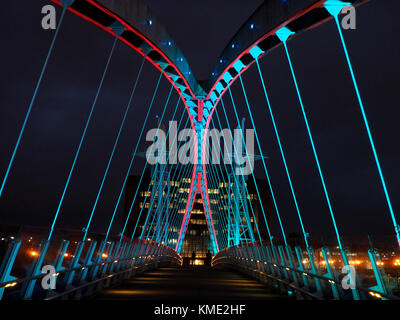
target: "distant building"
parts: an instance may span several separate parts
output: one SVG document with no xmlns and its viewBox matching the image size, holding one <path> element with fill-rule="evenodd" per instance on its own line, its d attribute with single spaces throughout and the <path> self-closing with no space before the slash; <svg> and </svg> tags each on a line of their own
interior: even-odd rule
<svg viewBox="0 0 400 320">
<path fill-rule="evenodd" d="M 196 252 L 195 264 L 203 264 L 208 250 L 212 251 L 212 247 L 201 195 L 197 194 L 191 213 L 190 219 L 182 247 L 181 255 L 186 260 L 192 258 L 192 252 Z M 178 218 L 176 223 L 168 224 L 168 239 L 163 239 L 161 242 L 167 241 L 169 246 L 175 247 L 179 234 L 182 219 L 184 214 L 191 181 L 190 177 L 180 181 L 168 180 L 170 190 L 168 202 L 169 202 L 169 210 L 177 211 Z M 151 175 L 151 170 L 146 170 L 135 201 L 132 208 L 125 235 L 130 237 L 135 229 L 134 237 L 140 237 L 149 210 L 152 186 Z M 251 204 L 254 211 L 254 215 L 258 225 L 260 234 L 263 240 L 267 239 L 267 233 L 263 215 L 252 177 L 247 180 L 248 198 L 248 204 Z M 228 182 L 219 182 L 219 189 L 213 189 L 209 186 L 210 201 L 212 205 L 220 204 L 222 210 L 226 211 L 227 208 L 225 204 L 228 203 Z M 131 208 L 133 198 L 136 192 L 140 177 L 136 176 L 130 176 L 127 181 L 125 193 L 125 219 Z M 266 181 L 257 179 L 257 183 L 268 223 L 270 224 L 272 203 L 270 194 L 268 190 Z M 217 214 L 213 213 L 216 234 L 220 228 L 218 224 L 223 223 L 223 229 L 227 228 L 226 221 L 219 221 Z M 251 210 L 249 214 L 253 229 L 255 240 L 258 240 L 258 236 Z M 154 225 L 149 232 L 148 226 L 142 237 L 157 230 Z M 174 177 L 174 169 L 170 169 L 170 177 Z M 155 201 L 153 206 L 155 211 L 157 201 Z M 168 193 L 164 191 L 163 197 L 166 197 Z M 162 224 L 161 228 L 165 228 L 165 224 Z M 217 201 L 219 196 L 222 201 Z M 218 233 L 216 238 L 221 238 Z M 154 241 L 154 237 L 150 237 Z"/>
</svg>

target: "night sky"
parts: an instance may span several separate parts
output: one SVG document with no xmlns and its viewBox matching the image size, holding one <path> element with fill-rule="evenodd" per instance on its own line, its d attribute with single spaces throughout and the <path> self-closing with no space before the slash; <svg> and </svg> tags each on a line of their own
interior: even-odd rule
<svg viewBox="0 0 400 320">
<path fill-rule="evenodd" d="M 111 36 L 69 12 L 66 17 L 30 118 L 4 193 L 0 201 L 0 225 L 23 224 L 45 226 L 50 224 L 59 200 L 113 40 Z M 393 228 L 352 84 L 335 26 L 332 21 L 292 39 L 288 44 L 340 231 L 345 236 L 360 234 L 366 242 L 366 235 L 394 237 Z M 399 98 L 400 45 L 397 40 L 400 28 L 396 22 L 400 4 L 397 0 L 371 1 L 357 9 L 357 29 L 344 32 L 395 212 L 400 211 L 400 154 L 398 150 L 400 109 Z M 3 178 L 54 31 L 46 31 L 41 28 L 41 8 L 50 1 L 8 1 L 3 1 L 0 20 L 2 46 L 0 64 L 2 74 L 0 88 L 0 177 Z M 118 44 L 69 188 L 57 226 L 81 229 L 87 221 L 142 59 L 138 54 L 122 43 Z M 261 66 L 279 129 L 306 228 L 314 239 L 333 236 L 333 230 L 296 94 L 283 48 L 279 47 L 261 60 Z M 207 79 L 223 48 L 249 16 L 263 2 L 258 0 L 223 0 L 184 1 L 146 0 L 149 5 L 179 45 L 198 79 Z M 114 207 L 135 144 L 159 74 L 151 64 L 146 64 L 95 216 L 92 231 L 104 232 Z M 269 157 L 267 163 L 276 197 L 287 232 L 301 232 L 256 68 L 252 66 L 243 76 L 264 153 Z M 146 130 L 155 127 L 155 116 L 162 111 L 171 85 L 163 78 Z M 232 86 L 239 115 L 247 118 L 246 127 L 252 128 L 239 82 Z M 122 206 L 112 231 L 116 233 L 122 228 Z M 140 174 L 145 163 L 143 158 L 135 163 L 132 174 Z M 233 125 L 235 119 L 227 95 L 224 100 Z M 178 97 L 174 91 L 169 108 L 170 118 Z M 256 176 L 265 179 L 261 163 L 257 163 Z M 141 151 L 149 144 L 142 138 Z M 274 235 L 280 237 L 278 227 L 274 225 Z"/>
</svg>

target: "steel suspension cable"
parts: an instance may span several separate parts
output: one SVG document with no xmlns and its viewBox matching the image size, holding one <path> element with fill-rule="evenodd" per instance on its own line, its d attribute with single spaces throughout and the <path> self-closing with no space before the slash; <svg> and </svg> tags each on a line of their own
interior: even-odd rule
<svg viewBox="0 0 400 320">
<path fill-rule="evenodd" d="M 147 225 L 148 220 L 150 211 L 152 208 L 152 206 L 150 202 L 149 207 L 148 214 L 147 214 L 145 223 L 143 228 L 142 231 L 140 238 L 142 238 L 145 231 L 145 228 Z M 195 142 L 194 138 L 190 146 L 191 148 L 194 144 L 194 140 Z M 148 237 L 150 230 L 150 228 L 147 233 L 146 239 Z M 155 215 L 154 214 L 153 219 L 151 226 L 152 225 L 155 217 Z M 165 188 L 165 186 L 162 191 L 163 194 Z M 188 121 L 190 119 L 188 118 L 186 123 L 186 125 Z M 176 171 L 174 174 L 174 178 L 176 173 Z M 153 176 L 153 182 L 154 180 L 154 174 Z M 174 141 L 175 143 L 175 138 Z M 173 146 L 174 148 L 174 145 Z M 182 168 L 181 169 L 182 171 Z M 162 173 L 161 174 L 162 176 Z"/>
<path fill-rule="evenodd" d="M 136 89 L 145 61 L 145 57 L 144 56 L 138 72 L 128 103 L 125 110 L 122 121 L 120 125 L 118 133 L 114 143 L 113 148 L 108 161 L 102 180 L 101 184 L 98 191 L 91 213 L 90 217 L 87 224 L 82 241 L 85 241 L 91 222 L 99 200 L 103 187 L 109 171 L 110 166 L 114 156 L 116 148 L 118 144 L 125 122 L 132 103 L 133 99 Z"/>
<path fill-rule="evenodd" d="M 303 235 L 305 242 L 307 248 L 308 246 L 308 238 L 309 234 L 305 230 L 301 213 L 299 208 L 292 181 L 287 164 L 285 155 L 281 141 L 275 118 L 271 105 L 269 97 L 267 92 L 265 83 L 264 78 L 262 74 L 258 59 L 256 57 L 256 63 L 260 79 L 263 89 L 267 104 L 269 112 L 272 122 L 275 134 L 278 144 L 281 156 L 284 166 L 286 174 L 289 184 L 292 196 L 295 206 L 300 223 Z"/>
<path fill-rule="evenodd" d="M 99 97 L 106 75 L 108 71 L 112 56 L 115 50 L 116 45 L 119 38 L 118 34 L 114 39 L 112 47 L 108 57 L 108 59 L 104 70 L 93 102 L 91 108 L 90 112 L 88 117 L 77 149 L 75 155 L 71 169 L 70 169 L 68 177 L 64 187 L 64 189 L 60 200 L 52 223 L 48 238 L 49 241 L 52 236 L 54 229 L 55 224 L 59 215 L 64 199 L 69 186 L 70 181 L 76 165 L 77 161 L 79 155 L 90 123 L 92 118 L 93 113 Z"/>
<path fill-rule="evenodd" d="M 69 4 L 65 4 L 63 7 L 60 19 L 55 32 L 48 51 L 47 55 L 37 82 L 27 111 L 21 128 L 15 145 L 12 153 L 11 158 L 7 167 L 6 172 L 0 187 L 0 198 L 1 198 L 15 158 L 17 152 L 29 118 L 34 104 L 43 78 L 49 61 L 53 51 L 55 44 L 57 38 L 62 25 L 63 20 Z"/>
<path fill-rule="evenodd" d="M 343 250 L 342 242 L 336 222 L 335 216 L 333 210 L 323 174 L 321 168 L 319 159 L 314 142 L 314 141 L 309 124 L 307 115 L 305 109 L 300 91 L 297 80 L 292 63 L 290 55 L 288 49 L 286 40 L 284 36 L 280 39 L 282 40 L 286 54 L 292 76 L 293 81 L 295 86 L 303 117 L 306 127 L 308 135 L 319 174 L 325 197 L 328 207 L 333 224 L 336 236 L 338 243 L 340 249 Z"/>
<path fill-rule="evenodd" d="M 143 132 L 147 123 L 150 112 L 154 103 L 155 97 L 158 91 L 158 90 L 163 73 L 161 72 L 158 79 L 152 98 L 151 102 L 148 109 L 144 122 L 142 126 L 141 131 L 131 158 L 129 166 L 127 171 L 125 175 L 124 181 L 120 192 L 110 221 L 106 235 L 106 239 L 108 239 L 112 224 L 113 224 L 115 217 L 117 211 L 122 197 L 123 192 L 124 192 L 127 181 L 128 178 L 133 165 L 134 160 L 143 134 Z"/>
<path fill-rule="evenodd" d="M 259 190 L 253 170 L 250 159 L 248 154 L 247 149 L 245 142 L 244 141 L 244 146 L 247 157 L 249 163 L 253 181 L 255 186 L 258 198 L 260 202 L 260 207 L 262 211 L 264 220 L 270 240 L 271 246 L 273 246 L 273 237 L 271 233 L 270 229 L 262 202 Z M 232 105 L 234 106 L 233 108 L 235 116 L 238 126 L 240 126 L 240 122 L 238 116 L 235 105 L 232 94 L 231 96 L 230 94 Z M 220 100 L 223 107 L 224 115 L 229 128 L 230 128 L 229 121 L 226 112 L 222 96 Z"/>
<path fill-rule="evenodd" d="M 249 194 L 248 189 L 249 188 L 245 187 L 246 193 L 246 197 L 250 198 L 249 199 L 249 202 L 253 217 L 256 228 L 260 242 L 261 242 L 261 236 L 259 231 L 258 224 L 256 220 L 254 211 L 252 203 Z M 217 108 L 216 107 L 214 110 L 220 129 L 221 130 L 222 130 L 222 126 L 218 113 Z M 234 180 L 235 178 L 235 183 L 239 184 L 234 169 L 232 162 L 233 161 L 230 161 L 231 171 L 232 169 Z M 235 143 L 234 145 L 233 143 L 234 150 L 235 154 L 238 159 L 238 156 Z M 224 160 L 224 165 L 227 176 L 228 176 L 228 171 Z M 213 126 L 215 127 L 213 119 L 211 119 Z M 236 206 L 238 210 L 238 205 L 235 201 L 236 205 Z M 224 156 L 221 148 L 221 154 Z"/>
<path fill-rule="evenodd" d="M 153 175 L 150 181 L 148 189 L 145 195 L 145 198 L 143 202 L 143 207 L 142 207 L 140 212 L 134 229 L 132 234 L 131 239 L 133 239 L 135 233 L 144 207 L 145 202 L 146 203 L 151 186 L 151 181 L 154 180 L 155 174 L 154 172 Z M 179 123 L 178 128 L 180 128 L 184 115 L 184 113 L 182 113 Z M 189 120 L 189 118 L 188 118 L 185 124 L 185 128 Z M 176 139 L 177 134 L 176 132 L 175 137 Z M 174 138 L 174 142 L 173 146 L 175 144 L 175 140 Z M 176 173 L 176 171 L 174 174 L 174 178 Z M 141 174 L 144 174 L 144 170 L 143 173 Z M 144 225 L 143 228 L 145 227 Z"/>
<path fill-rule="evenodd" d="M 368 136 L 371 148 L 377 168 L 382 186 L 391 218 L 394 226 L 395 232 L 399 247 L 400 247 L 400 227 L 397 222 L 392 205 L 380 162 L 376 149 L 374 141 L 369 124 L 362 99 L 352 65 L 345 40 L 342 32 L 338 18 L 339 12 L 331 12 L 334 18 L 342 45 L 348 66 L 351 76 L 358 101 L 363 120 Z"/>
<path fill-rule="evenodd" d="M 121 232 L 120 241 L 121 242 L 122 241 L 125 230 L 132 211 L 133 205 L 136 199 L 140 185 L 142 180 L 140 180 L 133 200 L 123 228 Z M 157 131 L 156 136 L 157 134 L 165 114 L 165 112 L 169 103 L 172 92 L 172 91 L 174 87 L 172 84 L 165 104 L 163 110 L 162 115 L 160 119 L 158 124 Z M 146 160 L 145 165 L 143 172 L 144 172 L 147 166 L 148 162 Z M 153 148 L 153 144 L 150 151 L 150 154 Z M 180 100 L 180 96 L 178 100 L 178 105 Z"/>
<path fill-rule="evenodd" d="M 253 117 L 250 107 L 247 95 L 242 78 L 240 72 L 239 74 L 239 78 L 246 103 L 247 107 L 254 130 L 255 135 L 258 147 L 260 153 L 263 166 L 267 179 L 268 184 L 270 189 L 273 202 L 280 226 L 285 244 L 287 246 L 286 234 L 285 233 L 280 214 L 275 197 L 275 195 L 272 186 L 271 180 L 266 166 L 261 147 Z M 231 95 L 231 91 L 229 87 L 229 89 Z"/>
<path fill-rule="evenodd" d="M 132 211 L 134 203 L 135 203 L 137 195 L 143 179 L 147 166 L 148 162 L 146 161 L 145 165 L 143 170 L 133 199 L 130 207 L 124 229 L 126 228 L 127 223 Z M 160 127 L 165 114 L 166 109 L 169 102 L 170 96 L 172 92 L 173 87 L 172 85 L 166 104 L 165 104 L 161 118 L 159 121 L 156 132 L 156 137 L 157 135 Z M 173 114 L 173 118 L 174 118 L 181 100 L 181 97 L 179 97 Z M 158 163 L 157 162 L 153 175 L 151 179 L 152 180 L 153 180 L 158 167 Z M 151 153 L 153 149 L 153 145 L 152 145 L 150 150 L 150 154 Z M 144 203 L 146 202 L 147 198 L 147 193 L 146 196 Z M 150 182 L 149 187 L 150 189 L 151 184 L 151 180 Z M 140 213 L 140 215 L 142 211 L 144 207 L 143 206 Z M 136 225 L 134 231 L 134 233 L 136 229 Z M 167 138 L 168 136 L 168 132 L 166 137 Z"/>
</svg>

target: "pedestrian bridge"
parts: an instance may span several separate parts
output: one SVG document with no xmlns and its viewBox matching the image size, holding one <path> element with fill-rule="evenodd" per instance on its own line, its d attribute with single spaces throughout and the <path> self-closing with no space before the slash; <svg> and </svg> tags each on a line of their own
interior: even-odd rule
<svg viewBox="0 0 400 320">
<path fill-rule="evenodd" d="M 292 62 L 291 40 L 300 34 L 326 23 L 334 24 L 336 35 L 334 39 L 343 54 L 343 67 L 352 84 L 348 88 L 357 98 L 355 108 L 361 112 L 360 121 L 371 151 L 385 206 L 374 219 L 387 215 L 394 238 L 400 243 L 400 231 L 357 81 L 339 19 L 342 10 L 349 5 L 362 6 L 367 0 L 299 0 L 291 1 L 273 0 L 265 1 L 242 26 L 218 58 L 209 79 L 199 80 L 194 76 L 189 63 L 162 24 L 141 0 L 53 0 L 62 12 L 17 139 L 5 168 L 0 191 L 0 200 L 7 191 L 7 181 L 13 171 L 30 114 L 35 112 L 37 92 L 44 89 L 42 82 L 50 58 L 57 59 L 55 48 L 61 26 L 69 22 L 66 16 L 75 15 L 89 22 L 110 36 L 110 47 L 100 82 L 96 84 L 94 98 L 69 170 L 65 174 L 66 180 L 54 211 L 49 214 L 49 222 L 46 235 L 27 263 L 21 260 L 21 247 L 26 244 L 20 239 L 11 239 L 4 251 L 0 268 L 0 300 L 132 299 L 191 299 L 195 297 L 241 299 L 384 300 L 398 300 L 398 289 L 388 281 L 380 254 L 373 246 L 365 252 L 368 268 L 357 273 L 343 240 L 341 227 L 336 218 L 334 199 L 330 193 L 307 114 L 301 84 L 296 75 L 296 64 Z M 71 241 L 54 237 L 66 197 L 99 99 L 117 44 L 123 44 L 142 57 L 128 103 L 95 196 L 90 212 L 82 212 L 87 222 L 81 230 L 80 240 L 73 245 Z M 299 113 L 312 154 L 312 165 L 321 184 L 311 186 L 319 190 L 327 207 L 311 214 L 323 215 L 335 238 L 335 247 L 321 246 L 315 251 L 310 230 L 322 227 L 305 223 L 304 216 L 311 213 L 303 209 L 287 159 L 273 112 L 274 106 L 268 95 L 269 86 L 264 80 L 263 69 L 259 62 L 275 50 L 281 50 L 287 67 L 287 73 L 299 103 L 294 106 Z M 178 129 L 191 129 L 195 134 L 190 143 L 193 150 L 192 163 L 176 165 L 175 171 L 170 170 L 169 162 L 153 164 L 150 183 L 143 188 L 142 181 L 148 162 L 144 166 L 131 204 L 121 222 L 122 228 L 111 238 L 130 173 L 137 165 L 138 149 L 162 79 L 167 81 L 169 92 L 161 115 L 157 115 L 158 127 L 169 115 L 171 119 L 180 118 Z M 142 67 L 147 63 L 160 73 L 151 85 L 154 92 L 145 108 L 145 121 L 135 119 L 134 127 L 141 132 L 124 171 L 123 180 L 117 191 L 115 209 L 100 218 L 104 223 L 104 233 L 100 242 L 89 239 L 94 216 L 99 215 L 98 208 L 123 129 L 142 73 Z M 253 171 L 244 178 L 242 166 L 226 161 L 233 153 L 225 154 L 220 144 L 213 144 L 225 160 L 219 165 L 208 163 L 204 157 L 209 146 L 202 132 L 215 128 L 222 129 L 221 119 L 230 128 L 245 129 L 236 109 L 239 94 L 248 114 L 256 140 L 254 155 L 248 151 L 245 141 L 239 149 L 234 148 L 233 156 L 243 155 L 249 164 L 259 161 L 266 187 L 262 189 Z M 255 109 L 251 102 L 250 87 L 242 75 L 253 68 L 265 103 L 263 111 L 272 122 L 284 174 L 294 212 L 280 211 L 264 152 L 257 131 Z M 194 204 L 198 199 L 203 205 L 213 258 L 211 267 L 183 267 L 182 250 Z M 297 246 L 290 245 L 284 215 L 295 217 L 301 240 Z M 255 203 L 249 194 L 247 181 L 254 184 L 259 216 L 255 215 Z M 174 112 L 166 112 L 172 93 L 178 95 Z M 142 190 L 146 196 L 141 207 L 133 213 L 139 194 Z M 265 194 L 271 195 L 271 209 L 261 200 Z M 181 186 L 171 185 L 170 181 L 181 181 Z M 272 219 L 279 228 L 272 228 Z M 240 92 L 233 91 L 234 83 Z M 177 112 L 181 102 L 184 108 Z"/>
</svg>

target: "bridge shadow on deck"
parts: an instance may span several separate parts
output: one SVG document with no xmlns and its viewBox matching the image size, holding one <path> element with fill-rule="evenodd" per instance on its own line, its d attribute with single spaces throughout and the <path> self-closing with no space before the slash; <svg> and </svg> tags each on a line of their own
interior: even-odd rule
<svg viewBox="0 0 400 320">
<path fill-rule="evenodd" d="M 136 276 L 132 279 L 122 284 L 104 291 L 93 297 L 96 300 L 225 300 L 268 300 L 287 299 L 287 297 L 274 293 L 268 292 L 266 287 L 260 283 L 234 271 L 217 269 L 209 267 L 191 267 L 173 268 L 169 267 L 150 271 Z"/>
</svg>

